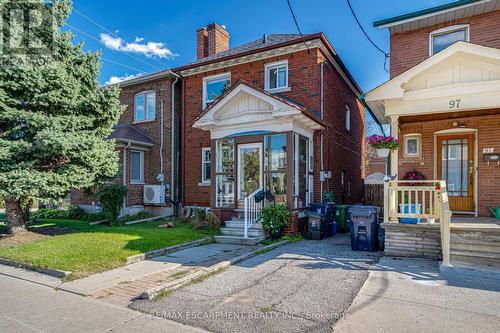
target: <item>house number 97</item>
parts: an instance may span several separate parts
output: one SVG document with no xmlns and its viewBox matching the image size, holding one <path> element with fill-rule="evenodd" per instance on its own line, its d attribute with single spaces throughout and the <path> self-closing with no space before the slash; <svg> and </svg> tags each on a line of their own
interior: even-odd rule
<svg viewBox="0 0 500 333">
<path fill-rule="evenodd" d="M 457 99 L 455 100 L 450 100 L 449 103 L 449 108 L 451 109 L 455 108 L 459 108 L 460 106 L 461 99 Z"/>
</svg>

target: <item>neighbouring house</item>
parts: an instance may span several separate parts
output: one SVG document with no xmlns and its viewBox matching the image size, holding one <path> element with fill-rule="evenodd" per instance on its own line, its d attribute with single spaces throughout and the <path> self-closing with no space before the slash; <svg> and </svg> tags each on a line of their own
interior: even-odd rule
<svg viewBox="0 0 500 333">
<path fill-rule="evenodd" d="M 365 100 L 380 120 L 391 124 L 391 135 L 400 138 L 400 149 L 391 153 L 391 175 L 397 175 L 398 179 L 388 183 L 386 188 L 385 211 L 386 247 L 389 253 L 416 256 L 443 257 L 443 262 L 448 264 L 450 252 L 452 262 L 479 262 L 500 266 L 499 230 L 496 224 L 479 224 L 490 221 L 488 207 L 500 206 L 500 141 L 498 133 L 500 122 L 500 0 L 463 0 L 375 22 L 376 27 L 389 29 L 391 45 L 391 80 L 366 94 Z M 421 172 L 428 180 L 411 183 L 403 180 L 405 173 L 413 170 Z M 440 223 L 402 224 L 397 221 L 415 222 L 415 217 L 423 222 L 436 221 Z M 453 214 L 452 222 L 470 222 L 475 224 L 451 223 L 451 245 L 448 214 Z"/>
<path fill-rule="evenodd" d="M 121 89 L 120 100 L 126 108 L 109 139 L 115 139 L 120 158 L 120 167 L 116 181 L 128 187 L 122 214 L 131 214 L 145 210 L 160 215 L 168 215 L 173 213 L 172 207 L 165 198 L 175 199 L 178 187 L 176 166 L 178 162 L 180 99 L 181 94 L 178 76 L 169 70 L 164 71 L 118 83 Z M 97 203 L 82 190 L 76 190 L 71 193 L 71 202 L 79 205 L 87 211 L 95 211 Z"/>
<path fill-rule="evenodd" d="M 258 218 L 261 207 L 254 197 L 259 189 L 270 192 L 277 202 L 285 203 L 292 213 L 286 234 L 298 234 L 300 227 L 301 212 L 311 203 L 320 201 L 324 192 L 332 192 L 337 203 L 357 203 L 362 199 L 362 179 L 364 175 L 365 123 L 365 107 L 358 97 L 362 92 L 323 33 L 304 35 L 282 34 L 264 35 L 259 39 L 229 49 L 229 33 L 219 24 L 211 24 L 197 31 L 197 61 L 172 70 L 183 77 L 182 122 L 182 185 L 182 202 L 184 206 L 207 207 L 214 211 L 223 221 L 234 222 L 229 229 L 235 229 L 242 225 L 237 217 L 245 215 L 245 201 L 249 204 L 247 223 L 252 225 Z M 236 230 L 228 230 L 227 235 L 240 235 Z"/>
</svg>

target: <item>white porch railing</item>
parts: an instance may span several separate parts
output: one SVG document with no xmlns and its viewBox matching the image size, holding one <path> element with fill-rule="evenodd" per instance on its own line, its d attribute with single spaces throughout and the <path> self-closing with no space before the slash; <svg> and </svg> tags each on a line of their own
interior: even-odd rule
<svg viewBox="0 0 500 333">
<path fill-rule="evenodd" d="M 421 180 L 415 181 L 395 180 L 384 183 L 384 222 L 393 223 L 399 223 L 399 218 L 417 218 L 424 220 L 428 223 L 434 223 L 439 219 L 441 235 L 441 241 L 443 260 L 442 265 L 450 265 L 450 224 L 452 213 L 449 207 L 448 196 L 446 188 L 446 181 L 430 180 L 425 181 Z"/>
<path fill-rule="evenodd" d="M 260 202 L 256 202 L 255 197 L 257 193 L 263 191 L 263 188 L 260 188 L 248 196 L 244 198 L 244 237 L 248 239 L 248 230 L 251 225 L 256 223 L 260 221 L 261 217 L 262 209 L 265 203 L 265 199 L 261 200 Z"/>
</svg>

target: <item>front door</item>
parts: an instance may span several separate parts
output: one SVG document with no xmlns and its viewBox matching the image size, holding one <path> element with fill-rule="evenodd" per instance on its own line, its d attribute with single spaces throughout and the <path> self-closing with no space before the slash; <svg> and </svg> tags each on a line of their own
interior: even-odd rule
<svg viewBox="0 0 500 333">
<path fill-rule="evenodd" d="M 238 146 L 238 199 L 241 200 L 253 193 L 262 186 L 262 143 L 252 143 L 250 144 L 242 144 Z"/>
<path fill-rule="evenodd" d="M 446 181 L 449 198 L 450 209 L 455 212 L 473 213 L 475 211 L 474 198 L 474 184 L 475 172 L 474 167 L 475 163 L 474 156 L 474 134 L 453 134 L 455 135 L 438 136 L 437 153 L 437 168 L 438 178 Z"/>
</svg>

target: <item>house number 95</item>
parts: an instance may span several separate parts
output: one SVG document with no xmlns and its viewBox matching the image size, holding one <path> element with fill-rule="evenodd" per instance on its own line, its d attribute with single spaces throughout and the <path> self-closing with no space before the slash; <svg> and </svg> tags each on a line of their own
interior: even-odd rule
<svg viewBox="0 0 500 333">
<path fill-rule="evenodd" d="M 451 109 L 455 108 L 459 108 L 460 106 L 461 99 L 457 99 L 455 100 L 450 100 L 449 103 L 449 108 Z"/>
</svg>

